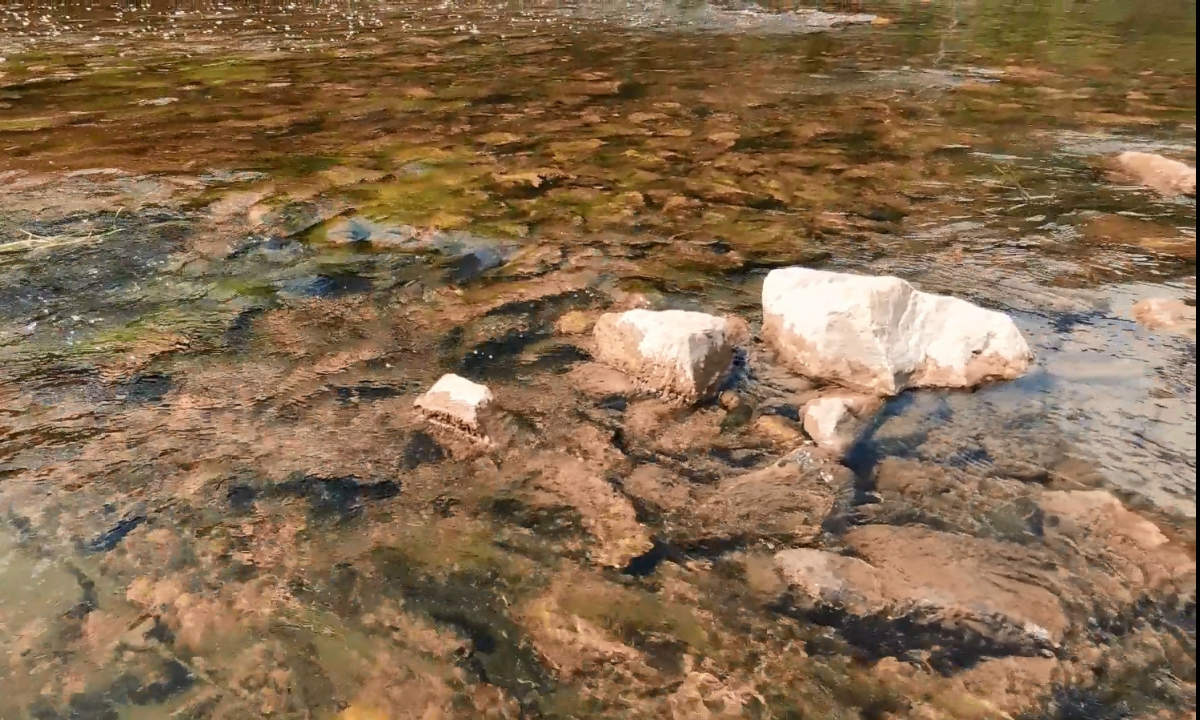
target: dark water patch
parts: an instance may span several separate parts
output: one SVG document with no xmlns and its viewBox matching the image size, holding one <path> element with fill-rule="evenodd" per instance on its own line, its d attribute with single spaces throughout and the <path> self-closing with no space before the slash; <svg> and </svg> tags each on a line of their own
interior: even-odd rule
<svg viewBox="0 0 1200 720">
<path fill-rule="evenodd" d="M 547 324 L 568 311 L 587 309 L 595 306 L 606 307 L 610 302 L 607 298 L 592 290 L 574 290 L 527 300 L 510 301 L 488 311 L 484 317 L 501 317 L 514 316 L 523 318 L 532 325 Z"/>
<path fill-rule="evenodd" d="M 97 553 L 110 551 L 116 547 L 128 534 L 141 525 L 147 520 L 146 516 L 136 515 L 121 520 L 114 526 L 89 542 L 85 546 L 88 551 Z"/>
<path fill-rule="evenodd" d="M 652 575 L 664 561 L 670 561 L 681 565 L 687 560 L 687 556 L 681 549 L 676 546 L 658 539 L 655 539 L 650 549 L 641 555 L 632 558 L 620 572 L 634 577 L 646 577 Z"/>
<path fill-rule="evenodd" d="M 404 448 L 402 455 L 402 467 L 406 470 L 412 470 L 423 465 L 430 465 L 442 462 L 447 456 L 446 451 L 432 436 L 423 431 L 416 431 L 410 437 Z"/>
<path fill-rule="evenodd" d="M 493 571 L 460 571 L 437 577 L 427 574 L 399 551 L 382 549 L 373 552 L 372 561 L 386 593 L 403 598 L 406 610 L 425 615 L 435 622 L 450 629 L 468 641 L 469 646 L 458 662 L 475 680 L 502 688 L 520 703 L 524 717 L 541 717 L 557 688 L 556 683 L 542 665 L 534 648 L 521 627 L 509 615 L 510 600 L 501 592 L 508 584 Z"/>
<path fill-rule="evenodd" d="M 266 308 L 258 307 L 243 309 L 229 324 L 224 331 L 223 338 L 224 342 L 228 347 L 236 352 L 246 352 L 253 336 L 254 326 L 255 321 L 264 314 Z"/>
<path fill-rule="evenodd" d="M 784 403 L 778 403 L 762 407 L 762 414 L 767 415 L 778 415 L 794 422 L 802 422 L 800 408 L 794 404 Z"/>
<path fill-rule="evenodd" d="M 477 345 L 461 359 L 458 365 L 458 374 L 475 381 L 480 381 L 510 379 L 516 375 L 520 366 L 519 358 L 529 347 L 550 337 L 549 331 L 532 331 L 514 328 L 500 337 L 485 341 Z"/>
<path fill-rule="evenodd" d="M 582 517 L 576 508 L 568 505 L 532 505 L 519 498 L 513 497 L 496 497 L 487 504 L 487 511 L 497 520 L 519 526 L 546 538 L 562 538 L 583 535 L 586 531 Z"/>
<path fill-rule="evenodd" d="M 489 271 L 501 267 L 506 261 L 505 255 L 498 249 L 482 247 L 471 249 L 458 256 L 451 259 L 444 264 L 446 268 L 444 278 L 446 282 L 457 285 L 465 285 L 481 277 Z"/>
<path fill-rule="evenodd" d="M 392 480 L 382 480 L 374 482 L 364 482 L 352 475 L 330 478 L 325 478 L 298 472 L 270 488 L 271 494 L 279 496 L 289 496 L 305 498 L 309 501 L 311 514 L 317 518 L 327 518 L 348 519 L 360 514 L 366 503 L 389 499 L 399 495 L 401 488 L 399 482 Z"/>
<path fill-rule="evenodd" d="M 226 499 L 232 510 L 236 512 L 248 512 L 253 510 L 255 500 L 257 493 L 254 487 L 244 484 L 236 484 L 230 486 L 227 490 L 226 495 Z"/>
<path fill-rule="evenodd" d="M 916 393 L 908 392 L 888 400 L 860 433 L 846 453 L 843 463 L 854 472 L 856 479 L 856 490 L 861 494 L 873 491 L 875 486 L 873 477 L 876 466 L 886 457 L 912 457 L 918 448 L 927 441 L 929 433 L 924 423 L 918 430 L 905 435 L 880 437 L 881 430 L 889 420 L 899 417 L 915 407 Z M 951 414 L 950 405 L 943 403 L 934 414 L 943 422 L 948 421 Z"/>
<path fill-rule="evenodd" d="M 563 373 L 568 371 L 571 365 L 582 362 L 587 362 L 593 359 L 591 354 L 573 345 L 567 344 L 557 344 L 540 352 L 535 360 L 521 365 L 521 370 L 538 371 L 551 371 L 557 373 Z"/>
<path fill-rule="evenodd" d="M 597 407 L 605 410 L 609 410 L 617 412 L 625 412 L 628 406 L 628 402 L 627 398 L 621 395 L 609 395 L 597 401 Z"/>
<path fill-rule="evenodd" d="M 408 387 L 385 384 L 368 381 L 364 381 L 355 385 L 349 386 L 328 386 L 340 402 L 347 404 L 358 401 L 370 402 L 404 395 L 409 391 Z"/>
<path fill-rule="evenodd" d="M 741 469 L 750 469 L 756 467 L 767 457 L 765 453 L 752 450 L 742 450 L 718 447 L 709 449 L 708 456 L 730 467 Z"/>
<path fill-rule="evenodd" d="M 278 288 L 282 294 L 303 297 L 334 298 L 369 292 L 372 288 L 373 282 L 370 278 L 351 272 L 297 278 L 279 283 Z"/>
<path fill-rule="evenodd" d="M 921 655 L 931 668 L 946 676 L 974 667 L 986 659 L 1013 656 L 1038 656 L 1048 649 L 1030 644 L 987 636 L 967 626 L 948 626 L 940 623 L 936 617 L 927 617 L 920 607 L 898 618 L 886 613 L 855 615 L 838 606 L 823 604 L 803 611 L 786 595 L 771 605 L 772 610 L 804 622 L 835 629 L 838 637 L 861 659 L 872 663 L 886 657 L 904 658 Z"/>
<path fill-rule="evenodd" d="M 124 384 L 124 395 L 127 402 L 134 403 L 159 403 L 172 387 L 172 381 L 169 375 L 156 373 L 136 374 Z"/>
</svg>

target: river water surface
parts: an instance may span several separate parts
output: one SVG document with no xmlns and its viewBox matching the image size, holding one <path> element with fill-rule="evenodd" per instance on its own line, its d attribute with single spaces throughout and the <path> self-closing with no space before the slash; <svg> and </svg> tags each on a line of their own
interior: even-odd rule
<svg viewBox="0 0 1200 720">
<path fill-rule="evenodd" d="M 1195 3 L 1183 0 L 943 0 L 810 6 L 691 2 L 75 2 L 0 4 L 0 662 L 0 718 L 262 717 L 722 717 L 715 697 L 735 694 L 746 717 L 1007 717 L 895 699 L 834 657 L 795 670 L 778 658 L 804 654 L 768 612 L 744 618 L 721 570 L 729 550 L 749 554 L 776 546 L 673 546 L 622 573 L 589 565 L 589 501 L 515 499 L 513 462 L 455 456 L 412 422 L 406 404 L 445 371 L 486 382 L 515 409 L 530 447 L 618 423 L 627 401 L 578 393 L 567 379 L 590 360 L 586 335 L 571 328 L 603 308 L 642 305 L 739 313 L 757 327 L 762 276 L 787 264 L 893 275 L 1012 314 L 1035 346 L 1037 367 L 1022 380 L 969 393 L 916 393 L 894 400 L 862 435 L 846 460 L 862 482 L 891 457 L 1010 483 L 1080 482 L 1109 489 L 1194 537 L 1196 457 L 1196 332 L 1151 331 L 1134 321 L 1132 305 L 1152 296 L 1195 300 L 1195 202 L 1120 183 L 1104 172 L 1106 157 L 1135 148 L 1196 163 Z M 722 429 L 662 454 L 697 487 L 770 459 L 769 444 L 715 406 L 697 411 Z M 1184 701 L 1147 693 L 1110 718 L 1194 710 L 1194 604 Z M 752 361 L 742 394 L 785 418 L 794 397 L 756 377 Z M 645 657 L 643 670 L 612 677 L 562 656 Z M 576 621 L 555 657 L 543 636 L 560 615 Z M 645 457 L 629 451 L 608 479 L 617 486 Z M 1038 709 L 1073 679 L 1031 694 Z M 742 633 L 763 645 L 743 652 L 728 644 Z"/>
</svg>

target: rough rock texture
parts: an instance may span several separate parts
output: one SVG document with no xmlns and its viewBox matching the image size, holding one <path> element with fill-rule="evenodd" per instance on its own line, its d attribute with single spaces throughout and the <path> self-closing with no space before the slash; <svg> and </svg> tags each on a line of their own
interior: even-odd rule
<svg viewBox="0 0 1200 720">
<path fill-rule="evenodd" d="M 1013 320 L 1002 313 L 987 310 L 960 299 L 920 292 L 900 278 L 863 276 L 793 267 L 771 271 L 763 287 L 764 335 L 791 368 L 809 377 L 830 381 L 876 395 L 892 395 L 912 386 L 972 387 L 989 380 L 1013 379 L 1025 373 L 1032 360 L 1031 350 Z"/>
<path fill-rule="evenodd" d="M 1180 545 L 1171 541 L 1158 526 L 1125 507 L 1118 498 L 1105 490 L 1085 491 L 1051 491 L 1038 496 L 1038 504 L 1046 516 L 1047 535 L 1049 540 L 1062 539 L 1099 555 L 1109 573 L 1135 589 L 1147 588 L 1162 592 L 1195 590 L 1195 561 Z"/>
<path fill-rule="evenodd" d="M 486 386 L 474 383 L 457 375 L 447 374 L 438 380 L 431 389 L 414 402 L 414 407 L 432 424 L 477 441 L 488 442 L 483 420 L 493 401 L 492 393 Z"/>
<path fill-rule="evenodd" d="M 722 481 L 711 495 L 694 511 L 700 523 L 700 539 L 714 541 L 778 538 L 800 543 L 810 542 L 820 534 L 823 521 L 829 516 L 839 495 L 851 483 L 849 471 L 840 466 L 814 457 L 802 449 L 761 469 Z"/>
<path fill-rule="evenodd" d="M 593 562 L 610 567 L 624 567 L 631 559 L 648 551 L 652 546 L 649 531 L 639 523 L 632 503 L 618 492 L 601 474 L 601 467 L 570 456 L 556 453 L 548 453 L 533 457 L 528 465 L 532 475 L 527 488 L 533 492 L 528 498 L 540 506 L 551 506 L 558 502 L 567 505 L 578 511 L 585 529 L 598 543 L 589 553 Z M 539 495 L 546 496 L 544 500 L 538 500 Z"/>
<path fill-rule="evenodd" d="M 1196 308 L 1188 305 L 1181 300 L 1170 298 L 1151 298 L 1138 302 L 1133 308 L 1134 319 L 1151 330 L 1162 330 L 1195 336 L 1196 332 Z"/>
<path fill-rule="evenodd" d="M 599 317 L 594 330 L 598 359 L 628 373 L 644 386 L 666 396 L 693 402 L 712 395 L 731 367 L 735 346 L 745 335 L 744 322 L 695 312 L 672 310 L 664 311 L 632 310 L 622 313 L 609 313 Z"/>
<path fill-rule="evenodd" d="M 1155 154 L 1139 152 L 1123 152 L 1114 160 L 1122 174 L 1166 196 L 1183 195 L 1196 196 L 1196 170 L 1184 163 Z"/>
<path fill-rule="evenodd" d="M 919 527 L 865 526 L 850 531 L 845 539 L 860 558 L 851 558 L 824 551 L 801 548 L 783 551 L 776 556 L 778 570 L 791 589 L 788 600 L 803 611 L 840 613 L 848 623 L 872 620 L 885 623 L 912 622 L 926 630 L 905 633 L 910 641 L 942 634 L 986 656 L 993 653 L 1031 655 L 1056 647 L 1063 638 L 1069 622 L 1055 594 L 1034 580 L 1037 576 L 1022 568 L 1023 548 L 957 534 L 943 533 Z"/>
<path fill-rule="evenodd" d="M 853 433 L 858 419 L 879 408 L 880 404 L 875 397 L 837 395 L 815 399 L 804 407 L 803 423 L 805 431 L 819 447 L 837 455 L 843 454 L 854 440 Z"/>
</svg>

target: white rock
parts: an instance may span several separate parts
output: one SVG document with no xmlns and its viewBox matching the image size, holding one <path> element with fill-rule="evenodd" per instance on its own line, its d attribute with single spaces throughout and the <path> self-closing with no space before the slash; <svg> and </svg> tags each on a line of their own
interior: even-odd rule
<svg viewBox="0 0 1200 720">
<path fill-rule="evenodd" d="M 735 346 L 748 333 L 740 320 L 680 310 L 654 311 L 637 309 L 621 313 L 607 313 L 601 316 L 594 329 L 598 359 L 629 374 L 641 385 L 667 396 L 693 402 L 712 395 L 731 367 Z"/>
<path fill-rule="evenodd" d="M 1196 170 L 1184 163 L 1155 154 L 1139 152 L 1125 152 L 1116 157 L 1116 162 L 1122 172 L 1134 180 L 1164 195 L 1183 195 L 1196 196 Z"/>
<path fill-rule="evenodd" d="M 483 424 L 484 417 L 493 400 L 493 395 L 487 387 L 453 374 L 447 374 L 440 378 L 432 388 L 414 402 L 414 407 L 431 423 L 465 435 L 475 440 L 488 441 Z"/>
<path fill-rule="evenodd" d="M 831 381 L 875 395 L 892 395 L 911 387 L 972 387 L 989 380 L 1012 379 L 1024 374 L 1033 360 L 1029 346 L 1011 318 L 956 298 L 920 292 L 900 278 L 866 276 L 793 267 L 770 272 L 763 286 L 763 334 L 791 368 L 810 378 Z"/>
<path fill-rule="evenodd" d="M 854 427 L 860 417 L 878 408 L 880 404 L 875 398 L 839 395 L 818 398 L 809 402 L 804 408 L 803 425 L 805 431 L 819 447 L 836 454 L 843 454 L 854 439 L 853 434 Z"/>
</svg>

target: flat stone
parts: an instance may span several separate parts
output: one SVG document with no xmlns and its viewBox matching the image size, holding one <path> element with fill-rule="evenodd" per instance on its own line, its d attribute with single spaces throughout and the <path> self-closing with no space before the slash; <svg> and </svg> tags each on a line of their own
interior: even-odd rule
<svg viewBox="0 0 1200 720">
<path fill-rule="evenodd" d="M 432 424 L 479 441 L 489 442 L 482 422 L 493 401 L 492 393 L 486 386 L 474 383 L 457 375 L 447 374 L 438 380 L 431 389 L 414 402 L 414 406 L 423 417 Z"/>
<path fill-rule="evenodd" d="M 1151 153 L 1135 152 L 1124 152 L 1116 157 L 1115 162 L 1121 173 L 1129 178 L 1166 196 L 1186 195 L 1196 196 L 1196 169 L 1184 163 Z"/>
<path fill-rule="evenodd" d="M 1032 556 L 1027 569 L 1018 546 L 922 528 L 871 525 L 852 529 L 845 538 L 859 557 L 852 558 L 825 551 L 802 548 L 782 551 L 776 555 L 776 569 L 789 587 L 788 602 L 802 610 L 834 609 L 844 614 L 844 623 L 871 620 L 912 622 L 926 630 L 903 630 L 904 642 L 927 642 L 936 646 L 945 645 L 950 637 L 970 647 L 983 647 L 982 653 L 1036 655 L 1059 645 L 1069 624 L 1057 596 L 1047 588 L 1055 583 L 1051 576 L 1039 577 Z"/>
<path fill-rule="evenodd" d="M 631 310 L 623 313 L 607 313 L 601 316 L 594 329 L 597 359 L 627 373 L 641 386 L 667 397 L 692 403 L 713 395 L 731 368 L 736 342 L 745 336 L 744 322 L 696 312 L 673 310 L 663 311 Z"/>
<path fill-rule="evenodd" d="M 893 395 L 911 387 L 973 387 L 988 381 L 1013 379 L 1027 372 L 1033 358 L 1029 346 L 1011 318 L 960 299 L 921 292 L 902 279 L 888 276 L 875 277 L 794 267 L 769 272 L 763 287 L 763 335 L 789 367 L 807 377 L 832 382 L 874 395 Z"/>
</svg>

